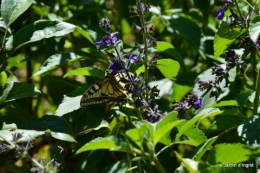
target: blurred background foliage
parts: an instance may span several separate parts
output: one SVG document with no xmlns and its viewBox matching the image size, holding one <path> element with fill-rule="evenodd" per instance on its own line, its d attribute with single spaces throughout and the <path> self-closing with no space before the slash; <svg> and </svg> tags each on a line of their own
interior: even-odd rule
<svg viewBox="0 0 260 173">
<path fill-rule="evenodd" d="M 85 83 L 92 84 L 99 78 L 88 76 L 70 76 L 66 78 L 62 77 L 69 71 L 82 67 L 93 66 L 98 68 L 105 69 L 109 66 L 109 62 L 105 56 L 96 51 L 96 47 L 92 42 L 84 37 L 76 31 L 61 37 L 53 37 L 30 43 L 12 52 L 7 65 L 0 75 L 0 81 L 2 86 L 9 81 L 13 81 L 32 84 L 42 93 L 33 97 L 24 98 L 6 103 L 0 111 L 1 115 L 9 115 L 13 118 L 17 116 L 21 117 L 35 117 L 40 118 L 44 115 L 49 114 L 55 115 L 56 110 L 61 103 L 65 95 L 69 94 L 77 88 L 83 86 Z M 178 75 L 170 87 L 169 93 L 165 92 L 163 97 L 157 102 L 163 111 L 170 111 L 169 105 L 173 99 L 179 101 L 194 87 L 196 78 L 199 74 L 212 66 L 214 62 L 222 61 L 219 59 L 214 59 L 213 41 L 218 23 L 216 19 L 216 11 L 220 2 L 212 0 L 152 0 L 143 2 L 150 4 L 152 7 L 147 17 L 147 24 L 154 27 L 154 37 L 159 41 L 165 41 L 171 43 L 175 48 L 176 53 L 172 56 L 171 52 L 164 51 L 159 55 L 159 59 L 164 58 L 170 58 L 179 62 L 181 67 Z M 135 32 L 131 29 L 132 23 L 139 23 L 138 18 L 130 18 L 129 11 L 130 7 L 135 5 L 135 0 L 35 0 L 31 6 L 10 26 L 11 32 L 15 35 L 20 29 L 41 19 L 61 21 L 69 23 L 80 27 L 91 35 L 95 42 L 103 38 L 104 33 L 99 26 L 99 20 L 106 16 L 111 22 L 112 26 L 112 30 L 118 32 L 118 38 L 122 39 L 125 48 L 132 48 L 136 42 L 142 42 L 140 33 Z M 58 161 L 63 161 L 63 171 L 76 170 L 82 171 L 82 165 L 84 165 L 84 171 L 99 172 L 99 169 L 114 161 L 109 152 L 101 150 L 91 152 L 74 159 L 67 158 L 71 153 L 67 149 L 65 154 L 61 155 L 58 146 L 76 148 L 76 145 L 81 145 L 94 138 L 106 133 L 106 129 L 101 129 L 94 131 L 90 131 L 85 137 L 77 136 L 78 144 L 72 144 L 54 139 L 47 134 L 34 141 L 34 147 L 30 155 L 37 158 L 46 157 L 49 161 L 54 155 Z M 104 116 L 105 106 L 99 106 L 100 110 L 93 107 L 86 109 L 81 109 L 68 113 L 63 116 L 70 125 L 75 135 L 81 132 L 85 129 L 93 128 L 99 125 Z M 66 62 L 43 74 L 34 76 L 47 59 L 51 56 L 57 54 L 64 54 L 73 52 L 82 57 L 76 61 Z M 163 152 L 158 159 L 166 160 L 162 163 L 166 170 L 174 170 L 180 165 L 172 152 Z M 174 145 L 174 150 L 177 150 L 183 157 L 187 156 L 193 152 L 193 147 L 186 145 Z M 164 78 L 159 70 L 155 69 L 149 73 L 158 81 Z M 200 125 L 207 129 L 213 120 L 209 118 L 202 121 Z M 224 139 L 226 142 L 231 141 L 235 141 L 236 135 L 231 135 Z M 92 154 L 96 152 L 95 156 L 99 155 L 100 157 L 91 158 Z M 0 37 L 1 41 L 3 40 L 3 32 Z M 19 166 L 23 163 L 15 163 Z M 159 144 L 158 148 L 164 147 Z M 7 172 L 0 169 L 0 172 Z M 121 155 L 116 155 L 119 159 Z M 87 86 L 81 90 L 87 89 Z M 162 88 L 162 91 L 168 88 Z"/>
</svg>

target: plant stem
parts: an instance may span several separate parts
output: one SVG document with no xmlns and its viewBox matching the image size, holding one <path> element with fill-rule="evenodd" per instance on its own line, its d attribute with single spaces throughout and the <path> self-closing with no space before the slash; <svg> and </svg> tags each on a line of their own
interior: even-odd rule
<svg viewBox="0 0 260 173">
<path fill-rule="evenodd" d="M 138 169 L 139 173 L 142 173 L 143 172 L 141 167 L 141 163 L 140 160 L 137 161 L 138 165 Z"/>
<path fill-rule="evenodd" d="M 257 70 L 258 75 L 257 73 L 256 87 L 255 96 L 254 102 L 253 115 L 256 115 L 257 113 L 258 108 L 259 104 L 259 100 L 260 88 L 260 68 L 258 65 Z"/>
<path fill-rule="evenodd" d="M 234 0 L 236 8 L 237 8 L 238 12 L 243 24 L 245 24 L 245 21 L 243 16 L 238 6 L 237 0 Z"/>
<path fill-rule="evenodd" d="M 146 90 L 145 95 L 145 99 L 147 102 L 148 98 L 148 69 L 148 53 L 147 49 L 148 49 L 146 38 L 147 35 L 145 23 L 144 15 L 141 8 L 141 2 L 140 0 L 136 0 L 137 7 L 139 14 L 141 24 L 142 30 L 143 28 L 143 32 L 142 36 L 143 35 L 144 51 L 145 51 L 144 62 L 145 69 L 144 74 L 145 88 Z"/>
<path fill-rule="evenodd" d="M 258 14 L 258 12 L 256 12 L 256 11 L 252 5 L 246 0 L 243 1 L 254 11 L 254 12 Z"/>
<path fill-rule="evenodd" d="M 166 172 L 159 161 L 155 155 L 153 159 L 153 160 L 157 169 L 160 173 L 166 173 Z"/>
</svg>

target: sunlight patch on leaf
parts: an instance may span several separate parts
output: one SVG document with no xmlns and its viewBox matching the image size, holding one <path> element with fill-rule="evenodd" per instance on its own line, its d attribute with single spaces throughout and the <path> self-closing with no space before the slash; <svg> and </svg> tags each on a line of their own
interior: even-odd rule
<svg viewBox="0 0 260 173">
<path fill-rule="evenodd" d="M 66 53 L 64 54 L 56 54 L 51 56 L 44 62 L 40 68 L 32 77 L 34 77 L 38 75 L 45 74 L 43 73 L 49 72 L 67 63 L 71 62 L 84 58 L 84 57 L 77 55 L 74 53 Z"/>
</svg>

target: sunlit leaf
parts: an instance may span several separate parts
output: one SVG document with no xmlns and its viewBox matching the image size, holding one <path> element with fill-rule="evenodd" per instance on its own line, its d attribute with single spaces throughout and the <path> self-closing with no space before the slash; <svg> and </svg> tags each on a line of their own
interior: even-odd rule
<svg viewBox="0 0 260 173">
<path fill-rule="evenodd" d="M 78 154 L 87 151 L 91 150 L 104 149 L 108 149 L 116 151 L 123 151 L 125 152 L 130 151 L 130 150 L 127 144 L 121 139 L 117 137 L 113 136 L 108 136 L 110 137 L 102 138 L 100 137 L 93 140 L 83 146 L 78 150 L 77 150 L 76 154 Z"/>
<path fill-rule="evenodd" d="M 229 163 L 235 164 L 250 160 L 251 159 L 256 158 L 260 156 L 260 148 L 257 148 L 249 146 L 244 144 L 238 143 L 233 143 L 231 144 L 220 144 L 216 145 L 212 150 L 211 149 L 208 156 L 206 162 L 210 164 L 220 164 L 218 163 L 225 164 L 231 164 Z M 253 164 L 255 163 L 250 163 Z"/>
<path fill-rule="evenodd" d="M 50 56 L 42 65 L 40 68 L 33 76 L 34 77 L 38 75 L 45 74 L 43 73 L 49 72 L 67 63 L 71 63 L 77 60 L 83 59 L 84 57 L 85 56 L 81 56 L 74 53 L 66 53 L 64 54 L 58 54 Z"/>
<path fill-rule="evenodd" d="M 180 69 L 180 66 L 178 62 L 170 59 L 161 59 L 157 61 L 157 67 L 161 72 L 164 76 L 170 79 L 174 79 L 174 77 L 176 77 Z"/>
<path fill-rule="evenodd" d="M 2 16 L 4 20 L 7 25 L 10 26 L 22 13 L 30 7 L 33 2 L 33 0 L 2 0 L 1 9 L 1 18 Z"/>
<path fill-rule="evenodd" d="M 243 29 L 241 31 L 241 27 L 231 26 L 224 20 L 223 19 L 216 34 L 214 40 L 214 57 L 217 58 L 222 54 L 223 54 L 226 49 L 242 34 L 247 30 Z"/>
<path fill-rule="evenodd" d="M 76 75 L 94 76 L 100 78 L 104 77 L 105 73 L 103 70 L 91 67 L 86 67 L 82 68 L 78 68 L 75 70 L 70 71 L 64 75 L 64 78 L 69 76 Z"/>
<path fill-rule="evenodd" d="M 251 38 L 254 43 L 256 43 L 259 37 L 260 31 L 260 15 L 256 15 L 252 20 L 252 22 L 250 22 L 249 31 L 250 38 Z"/>
<path fill-rule="evenodd" d="M 248 118 L 239 126 L 237 130 L 238 130 L 238 134 L 244 142 L 251 146 L 258 147 L 260 146 L 260 135 L 259 137 L 258 133 L 260 130 L 260 125 L 259 127 L 260 121 L 260 120 L 259 116 L 255 115 Z"/>
</svg>

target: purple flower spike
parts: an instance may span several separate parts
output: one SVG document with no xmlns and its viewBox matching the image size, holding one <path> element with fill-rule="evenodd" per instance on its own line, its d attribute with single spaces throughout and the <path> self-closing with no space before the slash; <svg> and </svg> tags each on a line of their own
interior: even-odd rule
<svg viewBox="0 0 260 173">
<path fill-rule="evenodd" d="M 218 20 L 222 20 L 224 18 L 224 14 L 226 9 L 225 8 L 221 8 L 217 10 L 217 14 L 218 12 L 217 17 Z"/>
<path fill-rule="evenodd" d="M 96 42 L 95 45 L 98 45 L 98 51 L 101 51 L 102 47 L 104 44 L 103 40 Z"/>
<path fill-rule="evenodd" d="M 135 61 L 137 64 L 139 61 L 138 57 L 137 59 L 137 54 L 131 54 L 130 56 L 129 54 L 129 59 L 131 59 Z"/>
<path fill-rule="evenodd" d="M 194 109 L 198 110 L 199 109 L 201 108 L 201 99 L 199 99 L 193 103 Z"/>
</svg>

